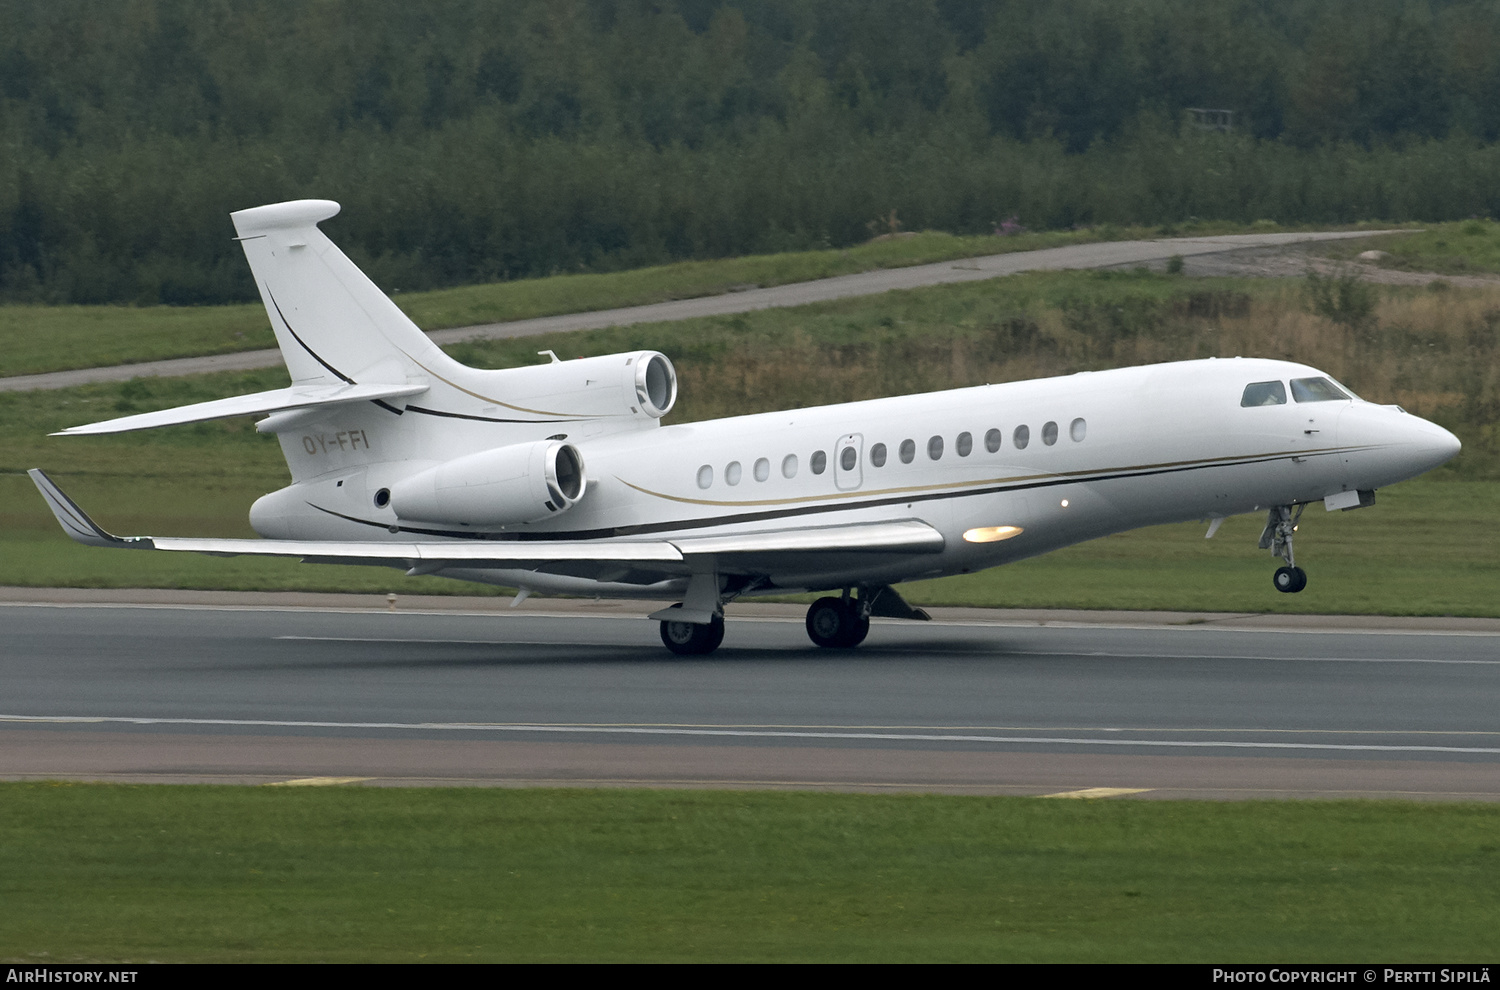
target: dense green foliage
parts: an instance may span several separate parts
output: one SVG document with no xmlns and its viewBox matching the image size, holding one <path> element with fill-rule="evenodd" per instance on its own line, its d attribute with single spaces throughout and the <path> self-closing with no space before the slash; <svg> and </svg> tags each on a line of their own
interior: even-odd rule
<svg viewBox="0 0 1500 990">
<path fill-rule="evenodd" d="M 1014 218 L 1033 229 L 1130 222 L 1171 225 L 1193 217 L 1318 222 L 1500 214 L 1500 11 L 1478 0 L 883 0 L 667 0 L 450 0 L 412 5 L 383 0 L 199 2 L 195 0 L 0 0 L 0 299 L 46 302 L 225 302 L 254 296 L 225 215 L 230 210 L 305 195 L 339 199 L 347 212 L 327 228 L 385 288 L 402 290 L 667 261 L 854 243 L 897 226 L 986 233 Z M 1233 109 L 1233 134 L 1187 127 L 1189 107 Z"/>
<path fill-rule="evenodd" d="M 1364 802 L 1053 801 L 1012 798 L 750 792 L 508 789 L 296 788 L 59 785 L 0 783 L 0 957 L 17 962 L 93 960 L 228 961 L 874 961 L 1473 962 L 1492 960 L 1500 943 L 1495 805 Z"/>
</svg>

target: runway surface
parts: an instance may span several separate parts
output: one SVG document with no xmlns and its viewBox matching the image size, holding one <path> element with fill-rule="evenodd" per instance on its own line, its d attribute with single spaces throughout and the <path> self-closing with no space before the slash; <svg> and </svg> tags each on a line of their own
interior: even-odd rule
<svg viewBox="0 0 1500 990">
<path fill-rule="evenodd" d="M 878 270 L 818 280 L 645 305 L 432 331 L 428 336 L 441 345 L 476 339 L 507 339 L 543 334 L 732 314 L 877 294 L 893 290 L 989 279 L 1027 271 L 1105 268 L 1163 261 L 1173 256 L 1200 257 L 1238 250 L 1271 248 L 1318 241 L 1368 237 L 1396 231 L 1347 231 L 1339 232 L 1296 232 L 1103 242 L 955 260 L 923 265 Z M 0 378 L 0 392 L 63 388 L 89 383 L 281 366 L 280 351 L 267 349 L 214 355 Z"/>
<path fill-rule="evenodd" d="M 1033 795 L 1078 793 L 1210 798 L 1383 796 L 1500 801 L 1500 634 L 1492 629 L 1267 628 L 1259 624 L 1059 623 L 998 619 L 917 623 L 878 621 L 858 651 L 825 651 L 809 645 L 795 608 L 740 606 L 720 651 L 709 658 L 677 659 L 660 647 L 655 623 L 585 603 L 539 612 L 388 611 L 367 607 L 147 606 L 97 603 L 0 605 L 0 778 L 414 784 L 794 787 Z"/>
</svg>

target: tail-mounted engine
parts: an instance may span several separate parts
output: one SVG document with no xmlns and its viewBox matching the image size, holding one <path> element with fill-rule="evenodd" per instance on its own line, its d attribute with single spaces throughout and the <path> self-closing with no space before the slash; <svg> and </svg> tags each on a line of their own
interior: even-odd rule
<svg viewBox="0 0 1500 990">
<path fill-rule="evenodd" d="M 595 418 L 605 420 L 660 419 L 671 410 L 677 395 L 677 378 L 669 358 L 657 351 L 639 351 L 498 370 L 470 371 L 465 388 L 471 396 L 495 403 L 511 414 L 552 424 L 560 417 L 571 419 Z"/>
<path fill-rule="evenodd" d="M 399 519 L 465 525 L 499 526 L 537 522 L 567 510 L 577 503 L 587 487 L 582 457 L 573 445 L 553 439 L 498 448 L 454 459 L 421 472 L 391 486 L 390 503 Z"/>
</svg>

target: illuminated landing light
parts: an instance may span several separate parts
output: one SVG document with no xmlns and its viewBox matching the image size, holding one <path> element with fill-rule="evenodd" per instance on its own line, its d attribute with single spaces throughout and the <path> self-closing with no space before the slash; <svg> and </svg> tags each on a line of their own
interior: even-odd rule
<svg viewBox="0 0 1500 990">
<path fill-rule="evenodd" d="M 975 528 L 965 531 L 962 538 L 967 542 L 974 543 L 987 543 L 1001 541 L 1020 535 L 1023 531 L 1022 527 L 1010 526 L 996 526 Z"/>
<path fill-rule="evenodd" d="M 1065 508 L 1069 506 L 1069 500 L 1063 499 L 1060 503 L 1061 507 Z"/>
</svg>

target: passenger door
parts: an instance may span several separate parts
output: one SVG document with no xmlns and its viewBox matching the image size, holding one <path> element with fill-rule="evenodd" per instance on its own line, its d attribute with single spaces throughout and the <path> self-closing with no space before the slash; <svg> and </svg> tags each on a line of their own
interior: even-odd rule
<svg viewBox="0 0 1500 990">
<path fill-rule="evenodd" d="M 862 485 L 862 434 L 850 433 L 839 438 L 834 451 L 834 468 L 836 487 L 840 490 L 856 490 Z"/>
</svg>

